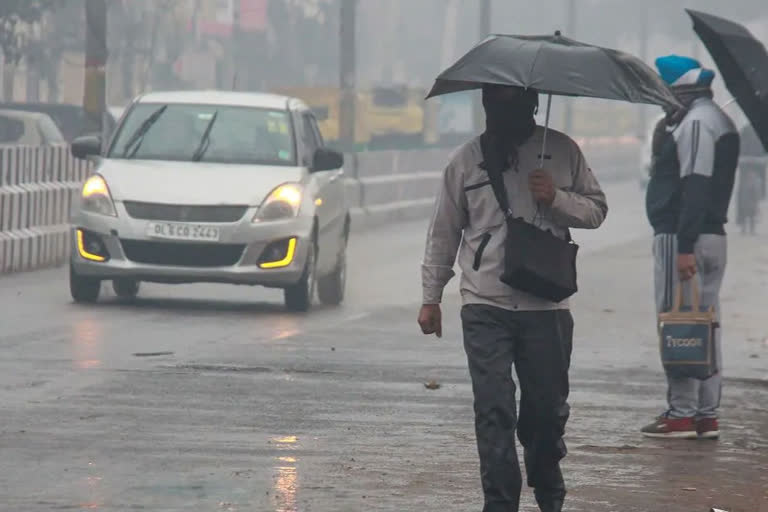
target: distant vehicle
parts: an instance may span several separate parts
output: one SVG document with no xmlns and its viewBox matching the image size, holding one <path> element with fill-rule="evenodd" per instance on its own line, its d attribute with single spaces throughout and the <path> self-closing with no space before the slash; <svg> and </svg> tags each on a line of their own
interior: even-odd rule
<svg viewBox="0 0 768 512">
<path fill-rule="evenodd" d="M 24 145 L 33 146 L 66 144 L 63 135 L 48 115 L 40 113 L 0 109 L 0 145 Z"/>
<path fill-rule="evenodd" d="M 421 89 L 415 89 L 398 86 L 375 87 L 371 90 L 357 90 L 355 98 L 355 143 L 359 148 L 380 149 L 387 149 L 435 143 L 438 139 L 436 107 L 424 101 L 425 91 Z M 330 143 L 338 143 L 340 135 L 340 114 L 339 109 L 341 98 L 340 89 L 332 87 L 287 87 L 274 90 L 278 94 L 300 98 L 308 104 L 317 117 L 323 138 Z"/>
<path fill-rule="evenodd" d="M 402 145 L 420 145 L 425 143 L 430 136 L 427 132 L 426 105 L 425 101 L 426 91 L 419 89 L 409 89 L 405 87 L 391 86 L 387 87 L 376 87 L 366 96 L 367 104 L 362 106 L 369 117 L 371 146 L 378 148 L 396 148 Z M 434 133 L 432 139 L 437 138 Z"/>
<path fill-rule="evenodd" d="M 293 311 L 309 310 L 316 288 L 321 302 L 336 305 L 343 301 L 346 277 L 346 249 L 350 225 L 343 180 L 343 155 L 325 147 L 312 111 L 299 99 L 267 94 L 208 91 L 152 93 L 139 97 L 129 108 L 91 178 L 83 186 L 80 203 L 73 213 L 70 289 L 75 302 L 96 302 L 102 280 L 112 280 L 115 292 L 122 298 L 135 298 L 141 281 L 168 283 L 210 282 L 257 285 L 283 289 L 286 306 Z M 72 152 L 78 158 L 94 158 L 102 144 L 98 136 L 84 136 L 73 141 Z"/>
<path fill-rule="evenodd" d="M 339 111 L 341 98 L 340 90 L 335 87 L 283 87 L 273 90 L 276 94 L 299 98 L 308 105 L 316 117 L 322 136 L 327 143 L 334 144 L 340 140 Z M 367 145 L 370 141 L 370 135 L 365 114 L 356 111 L 355 144 L 361 146 Z M 362 104 L 363 94 L 358 91 L 356 95 L 356 106 Z"/>
<path fill-rule="evenodd" d="M 15 102 L 13 103 L 0 103 L 0 109 L 13 110 L 31 112 L 39 112 L 49 115 L 64 136 L 67 142 L 70 142 L 79 136 L 87 134 L 87 117 L 84 108 L 80 105 L 49 103 L 27 103 Z M 106 127 L 107 133 L 112 133 L 115 127 L 117 119 L 107 111 L 106 121 L 107 125 Z"/>
</svg>

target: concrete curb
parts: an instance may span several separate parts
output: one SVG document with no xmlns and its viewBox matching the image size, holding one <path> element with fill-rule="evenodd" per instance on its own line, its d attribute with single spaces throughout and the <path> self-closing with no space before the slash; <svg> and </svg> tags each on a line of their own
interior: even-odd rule
<svg viewBox="0 0 768 512">
<path fill-rule="evenodd" d="M 393 223 L 423 219 L 428 219 L 432 212 L 434 202 L 434 198 L 425 198 L 423 199 L 411 200 L 373 206 L 368 208 L 354 208 L 351 210 L 352 224 L 352 232 L 358 232 Z"/>
</svg>

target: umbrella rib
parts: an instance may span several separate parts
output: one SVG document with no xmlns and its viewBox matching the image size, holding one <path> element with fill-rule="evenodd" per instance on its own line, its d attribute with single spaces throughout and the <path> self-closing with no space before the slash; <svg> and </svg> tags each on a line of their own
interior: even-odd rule
<svg viewBox="0 0 768 512">
<path fill-rule="evenodd" d="M 533 76 L 533 71 L 535 67 L 538 60 L 540 54 L 543 48 L 543 44 L 542 42 L 537 50 L 536 54 L 534 57 L 528 76 L 531 77 Z M 526 90 L 530 87 L 526 86 L 525 88 Z"/>
</svg>

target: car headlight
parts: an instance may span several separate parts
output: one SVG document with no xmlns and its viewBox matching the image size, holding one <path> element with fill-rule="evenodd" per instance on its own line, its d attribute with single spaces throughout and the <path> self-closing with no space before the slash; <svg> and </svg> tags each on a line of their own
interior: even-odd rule
<svg viewBox="0 0 768 512">
<path fill-rule="evenodd" d="M 82 200 L 81 207 L 85 211 L 111 216 L 117 216 L 113 201 L 105 180 L 100 175 L 94 175 L 87 180 L 83 187 L 81 196 Z"/>
<path fill-rule="evenodd" d="M 298 215 L 302 200 L 302 195 L 303 191 L 301 185 L 296 183 L 286 183 L 273 190 L 267 197 L 258 210 L 252 222 L 269 221 L 295 217 Z"/>
</svg>

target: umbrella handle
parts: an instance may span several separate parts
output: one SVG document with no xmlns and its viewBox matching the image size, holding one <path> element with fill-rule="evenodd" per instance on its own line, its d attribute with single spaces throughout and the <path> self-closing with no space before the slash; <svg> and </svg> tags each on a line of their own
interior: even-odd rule
<svg viewBox="0 0 768 512">
<path fill-rule="evenodd" d="M 540 163 L 539 167 L 543 168 L 544 164 L 545 156 L 546 145 L 548 132 L 548 128 L 550 119 L 550 115 L 552 100 L 552 94 L 548 94 L 547 105 L 545 117 L 545 122 L 543 138 L 542 147 L 540 157 Z"/>
</svg>

